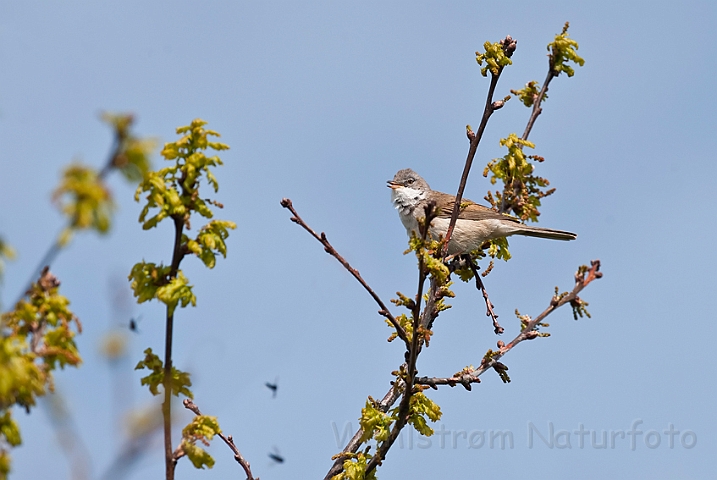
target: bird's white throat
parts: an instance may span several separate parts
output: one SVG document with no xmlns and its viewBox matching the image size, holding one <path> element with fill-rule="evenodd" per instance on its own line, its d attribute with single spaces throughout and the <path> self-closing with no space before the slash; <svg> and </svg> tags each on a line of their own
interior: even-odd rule
<svg viewBox="0 0 717 480">
<path fill-rule="evenodd" d="M 408 233 L 414 231 L 418 232 L 418 223 L 414 215 L 414 210 L 422 204 L 427 197 L 427 192 L 422 190 L 413 189 L 409 187 L 402 186 L 391 190 L 392 202 L 398 211 L 401 220 Z"/>
</svg>

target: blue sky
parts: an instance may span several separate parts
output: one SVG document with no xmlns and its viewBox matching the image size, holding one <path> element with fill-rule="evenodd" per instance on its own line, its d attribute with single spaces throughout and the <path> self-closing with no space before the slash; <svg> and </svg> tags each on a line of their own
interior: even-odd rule
<svg viewBox="0 0 717 480">
<path fill-rule="evenodd" d="M 348 421 L 354 429 L 367 396 L 382 397 L 402 356 L 400 345 L 385 343 L 389 332 L 371 299 L 321 246 L 290 221 L 278 201 L 288 196 L 311 227 L 326 232 L 330 240 L 386 301 L 398 290 L 411 295 L 416 283 L 415 260 L 402 254 L 407 240 L 384 183 L 400 168 L 413 167 L 437 190 L 455 192 L 468 148 L 464 125 L 478 125 L 488 83 L 479 73 L 473 52 L 510 33 L 519 46 L 499 85 L 497 97 L 546 75 L 545 46 L 568 20 L 586 63 L 573 78 L 558 77 L 531 137 L 546 162 L 538 167 L 558 191 L 544 202 L 540 225 L 578 232 L 578 241 L 567 243 L 525 238 L 511 240 L 512 261 L 498 264 L 486 284 L 510 340 L 520 327 L 512 311 L 536 315 L 546 307 L 555 285 L 569 289 L 576 266 L 600 257 L 605 276 L 582 293 L 594 318 L 574 322 L 568 309 L 549 317 L 551 337 L 522 344 L 505 357 L 513 382 L 507 385 L 491 374 L 472 390 L 443 388 L 429 395 L 443 408 L 444 447 L 435 436 L 430 446 L 394 448 L 379 473 L 379 478 L 475 478 L 498 473 L 505 478 L 711 478 L 716 469 L 717 425 L 714 412 L 716 355 L 712 338 L 716 225 L 713 204 L 715 108 L 715 6 L 710 2 L 518 2 L 460 2 L 340 2 L 125 2 L 115 5 L 86 2 L 5 2 L 0 12 L 0 232 L 20 254 L 7 268 L 0 299 L 9 306 L 63 222 L 49 201 L 63 166 L 75 158 L 100 167 L 110 148 L 111 134 L 97 118 L 100 110 L 135 112 L 138 133 L 171 142 L 175 128 L 201 116 L 231 146 L 218 173 L 223 217 L 240 224 L 228 241 L 229 256 L 210 272 L 189 257 L 183 269 L 195 286 L 198 306 L 177 313 L 175 362 L 194 375 L 196 402 L 205 413 L 217 416 L 262 479 L 323 478 L 342 432 Z M 78 341 L 86 364 L 55 376 L 91 457 L 93 479 L 105 472 L 123 441 L 124 414 L 151 401 L 132 368 L 148 345 L 160 352 L 163 341 L 162 308 L 154 303 L 111 309 L 111 296 L 129 292 L 124 280 L 134 262 L 170 260 L 171 227 L 142 232 L 132 188 L 115 175 L 109 181 L 119 207 L 110 235 L 80 234 L 53 267 L 85 328 Z M 419 374 L 445 376 L 479 360 L 496 339 L 474 287 L 460 284 L 453 308 L 439 317 L 431 344 L 418 361 Z M 14 478 L 69 478 L 69 468 L 42 408 L 29 416 L 19 413 L 25 444 L 14 451 Z M 529 112 L 514 99 L 490 120 L 465 195 L 479 201 L 490 185 L 480 172 L 487 161 L 503 154 L 497 139 L 523 130 Z M 102 338 L 141 313 L 140 334 L 131 334 L 129 359 L 111 369 L 98 350 Z M 178 478 L 238 478 L 242 476 L 224 444 L 209 447 L 218 463 L 211 472 L 196 472 L 186 461 L 179 464 Z M 162 476 L 161 444 L 152 445 L 127 479 Z M 469 448 L 469 434 L 512 433 L 514 446 Z M 587 431 L 616 436 L 615 448 L 578 447 L 580 424 Z M 571 448 L 550 448 L 529 432 L 549 433 L 570 432 Z M 267 454 L 276 445 L 287 463 L 272 467 Z M 276 400 L 262 384 L 279 376 L 280 390 Z M 660 434 L 661 445 L 649 449 L 644 440 L 652 429 Z M 642 432 L 633 451 L 626 433 L 635 424 Z M 670 449 L 668 425 L 680 431 Z"/>
</svg>

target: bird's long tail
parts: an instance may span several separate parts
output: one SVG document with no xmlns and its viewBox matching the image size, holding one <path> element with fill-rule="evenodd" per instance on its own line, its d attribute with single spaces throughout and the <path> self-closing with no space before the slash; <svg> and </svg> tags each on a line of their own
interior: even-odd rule
<svg viewBox="0 0 717 480">
<path fill-rule="evenodd" d="M 567 241 L 577 239 L 577 234 L 571 232 L 553 229 L 544 228 L 525 225 L 522 225 L 515 234 L 519 235 L 542 238 Z"/>
</svg>

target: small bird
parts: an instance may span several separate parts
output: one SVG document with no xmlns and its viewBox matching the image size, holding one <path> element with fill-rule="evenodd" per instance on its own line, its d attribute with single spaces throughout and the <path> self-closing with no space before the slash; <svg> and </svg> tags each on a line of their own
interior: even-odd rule
<svg viewBox="0 0 717 480">
<path fill-rule="evenodd" d="M 487 240 L 515 235 L 519 235 L 560 240 L 574 240 L 578 235 L 565 231 L 529 226 L 521 223 L 518 219 L 495 211 L 466 199 L 461 200 L 462 205 L 448 247 L 448 255 L 455 255 L 467 253 L 480 248 Z M 418 220 L 425 217 L 425 207 L 431 201 L 435 202 L 437 217 L 432 220 L 429 230 L 432 237 L 437 240 L 441 236 L 445 237 L 455 203 L 455 196 L 432 190 L 424 179 L 411 169 L 402 169 L 397 172 L 393 179 L 388 181 L 388 187 L 392 189 L 392 201 L 399 213 L 400 218 L 409 235 L 413 231 L 419 234 Z"/>
</svg>

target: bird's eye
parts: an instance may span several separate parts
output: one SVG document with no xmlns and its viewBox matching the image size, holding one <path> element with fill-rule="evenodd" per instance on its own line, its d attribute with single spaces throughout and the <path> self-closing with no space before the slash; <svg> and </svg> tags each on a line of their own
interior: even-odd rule
<svg viewBox="0 0 717 480">
<path fill-rule="evenodd" d="M 410 185 L 410 184 L 414 183 L 414 179 L 408 179 L 406 182 L 406 184 Z"/>
</svg>

